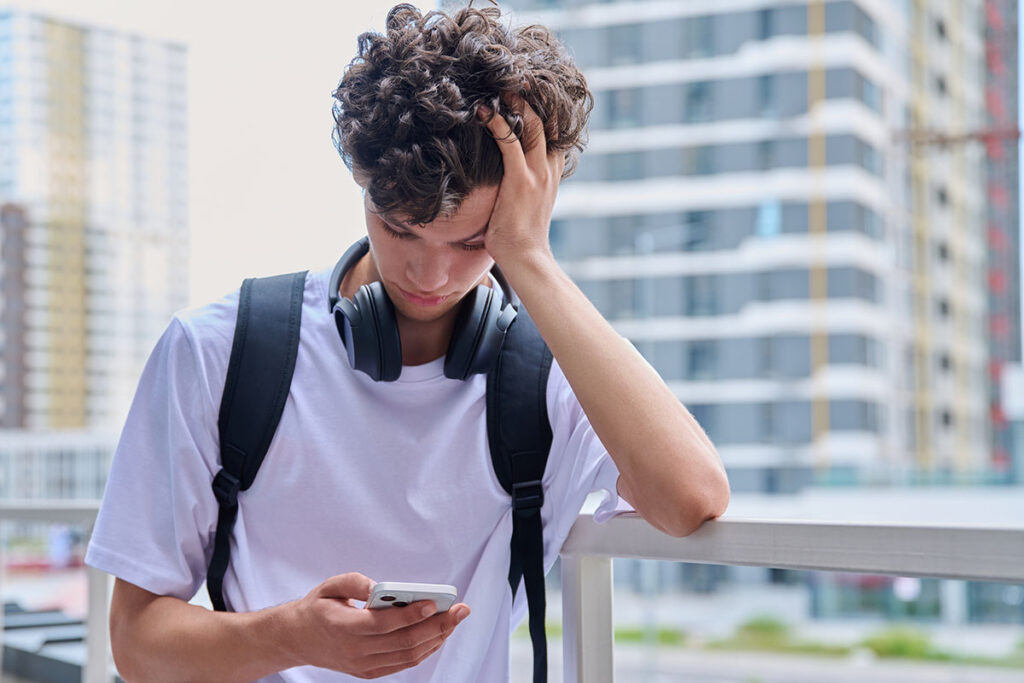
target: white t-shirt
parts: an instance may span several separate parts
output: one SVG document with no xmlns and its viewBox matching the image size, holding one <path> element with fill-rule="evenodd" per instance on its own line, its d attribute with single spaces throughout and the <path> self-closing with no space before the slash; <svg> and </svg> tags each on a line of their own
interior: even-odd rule
<svg viewBox="0 0 1024 683">
<path fill-rule="evenodd" d="M 493 472 L 486 432 L 485 375 L 459 381 L 443 377 L 443 358 L 418 366 L 404 366 L 398 382 L 376 382 L 352 368 L 328 310 L 328 269 L 307 275 L 298 354 L 290 393 L 278 428 L 252 488 L 241 493 L 224 586 L 225 603 L 233 611 L 253 611 L 300 598 L 328 577 L 358 571 L 375 580 L 453 584 L 472 612 L 439 651 L 418 666 L 388 678 L 395 681 L 497 681 L 509 678 L 509 635 L 527 613 L 522 583 L 514 607 L 507 580 L 513 515 L 509 499 Z M 238 301 L 238 291 L 214 303 L 175 315 L 147 362 L 113 461 L 101 509 L 87 550 L 86 563 L 154 593 L 190 600 L 205 579 L 219 510 L 210 485 L 219 468 L 217 418 L 233 337 Z M 551 567 L 589 491 L 604 490 L 607 496 L 595 515 L 600 522 L 616 513 L 618 469 L 596 436 L 556 361 L 551 369 L 546 398 L 554 438 L 543 479 L 544 570 Z M 345 675 L 312 667 L 297 667 L 263 680 L 298 682 L 356 680 Z"/>
</svg>

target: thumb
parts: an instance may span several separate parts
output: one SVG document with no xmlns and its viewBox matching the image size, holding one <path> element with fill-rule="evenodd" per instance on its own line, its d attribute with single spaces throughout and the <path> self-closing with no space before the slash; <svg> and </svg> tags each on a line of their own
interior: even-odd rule
<svg viewBox="0 0 1024 683">
<path fill-rule="evenodd" d="M 367 601 L 376 582 L 365 575 L 355 572 L 332 576 L 322 583 L 319 592 L 321 597 L 332 598 L 346 598 Z"/>
</svg>

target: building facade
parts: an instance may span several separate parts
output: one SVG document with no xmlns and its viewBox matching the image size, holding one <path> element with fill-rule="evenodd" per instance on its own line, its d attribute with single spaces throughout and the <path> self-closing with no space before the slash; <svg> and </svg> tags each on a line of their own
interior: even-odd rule
<svg viewBox="0 0 1024 683">
<path fill-rule="evenodd" d="M 0 245 L 0 369 L 0 428 L 34 430 L 117 429 L 122 422 L 143 364 L 171 314 L 187 303 L 186 52 L 182 45 L 71 23 L 26 11 L 0 8 L 0 219 L 4 224 Z"/>
<path fill-rule="evenodd" d="M 1008 2 L 947 2 L 695 0 L 588 3 L 520 0 L 512 3 L 515 23 L 537 21 L 558 31 L 583 70 L 596 99 L 589 146 L 577 173 L 561 190 L 550 235 L 556 257 L 605 316 L 644 353 L 716 442 L 736 491 L 792 491 L 811 481 L 904 481 L 917 478 L 966 479 L 990 472 L 999 452 L 993 433 L 998 397 L 988 330 L 993 326 L 991 185 L 992 91 L 999 90 L 1016 122 L 1016 28 L 1007 72 L 997 86 L 990 77 L 992 11 L 1011 13 Z M 1008 330 L 1018 329 L 1016 202 L 1005 202 L 1001 222 L 1006 291 L 1001 312 Z M 1019 354 L 1019 340 L 1005 340 L 1003 355 Z"/>
</svg>

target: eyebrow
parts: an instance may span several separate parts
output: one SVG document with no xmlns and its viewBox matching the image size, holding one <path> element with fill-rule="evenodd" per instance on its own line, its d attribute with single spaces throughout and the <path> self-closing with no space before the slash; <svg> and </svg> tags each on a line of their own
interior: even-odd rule
<svg viewBox="0 0 1024 683">
<path fill-rule="evenodd" d="M 391 217 L 381 214 L 382 219 L 391 226 L 398 228 L 403 231 L 412 234 L 417 234 L 406 225 L 406 224 Z M 466 238 L 449 243 L 451 244 L 456 244 L 468 242 L 482 236 L 486 231 L 489 224 L 486 224 L 474 234 Z"/>
</svg>

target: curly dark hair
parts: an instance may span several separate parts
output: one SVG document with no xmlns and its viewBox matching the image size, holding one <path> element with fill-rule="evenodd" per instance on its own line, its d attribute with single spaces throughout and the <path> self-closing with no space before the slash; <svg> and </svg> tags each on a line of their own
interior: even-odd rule
<svg viewBox="0 0 1024 683">
<path fill-rule="evenodd" d="M 376 212 L 399 212 L 411 224 L 424 224 L 455 212 L 471 190 L 499 185 L 503 174 L 501 151 L 476 111 L 483 105 L 505 118 L 516 136 L 523 138 L 523 117 L 506 101 L 509 94 L 520 95 L 540 116 L 548 150 L 565 152 L 566 163 L 562 178 L 570 176 L 586 143 L 585 129 L 594 101 L 583 76 L 559 40 L 544 26 L 509 27 L 500 23 L 501 11 L 498 7 L 460 8 L 450 15 L 437 10 L 423 14 L 410 4 L 399 4 L 388 12 L 385 35 L 369 31 L 358 37 L 358 55 L 351 61 L 333 94 L 334 144 L 345 163 L 368 193 Z M 527 137 L 522 141 L 528 150 L 534 142 Z"/>
</svg>

